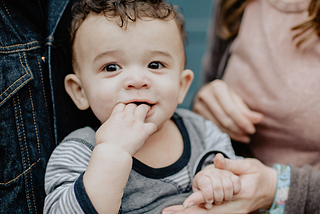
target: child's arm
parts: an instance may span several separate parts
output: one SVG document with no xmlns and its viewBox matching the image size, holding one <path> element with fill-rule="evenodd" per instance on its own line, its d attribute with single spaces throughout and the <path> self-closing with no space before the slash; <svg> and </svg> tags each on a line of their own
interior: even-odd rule
<svg viewBox="0 0 320 214">
<path fill-rule="evenodd" d="M 123 190 L 127 182 L 132 165 L 132 156 L 138 151 L 145 141 L 156 129 L 156 125 L 144 122 L 147 113 L 150 107 L 145 105 L 137 106 L 133 104 L 126 105 L 122 104 L 118 104 L 113 111 L 110 117 L 98 130 L 95 137 L 97 145 L 92 152 L 86 145 L 75 141 L 65 142 L 57 147 L 50 158 L 47 169 L 46 178 L 46 192 L 47 194 L 44 211 L 46 213 L 80 213 L 85 212 L 87 208 L 94 213 L 118 213 L 120 207 Z"/>
<path fill-rule="evenodd" d="M 222 170 L 217 168 L 212 164 L 207 166 L 194 176 L 193 185 L 192 183 L 194 193 L 187 198 L 183 204 L 184 208 L 187 208 L 192 206 L 197 205 L 203 204 L 207 210 L 212 208 L 212 203 L 219 204 L 223 202 L 227 202 L 231 201 L 232 197 L 240 192 L 241 186 L 239 177 L 235 175 L 231 172 L 227 170 Z"/>
<path fill-rule="evenodd" d="M 113 111 L 110 117 L 99 129 L 96 134 L 96 139 L 97 145 L 93 152 L 88 166 L 83 179 L 84 185 L 92 203 L 99 213 L 117 213 L 120 207 L 122 195 L 132 167 L 132 156 L 138 151 L 145 141 L 156 129 L 156 125 L 151 123 L 145 123 L 145 118 L 150 107 L 146 105 L 141 105 L 137 106 L 134 104 L 124 105 L 126 104 L 118 104 Z"/>
</svg>

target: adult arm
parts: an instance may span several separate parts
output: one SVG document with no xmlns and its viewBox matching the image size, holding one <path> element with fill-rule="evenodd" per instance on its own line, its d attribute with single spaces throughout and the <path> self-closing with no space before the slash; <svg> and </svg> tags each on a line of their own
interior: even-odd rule
<svg viewBox="0 0 320 214">
<path fill-rule="evenodd" d="M 320 211 L 320 170 L 316 170 L 307 165 L 300 168 L 294 167 L 296 166 L 291 166 L 291 181 L 288 198 L 286 205 L 285 214 L 296 213 L 296 214 L 311 213 L 316 213 Z"/>
</svg>

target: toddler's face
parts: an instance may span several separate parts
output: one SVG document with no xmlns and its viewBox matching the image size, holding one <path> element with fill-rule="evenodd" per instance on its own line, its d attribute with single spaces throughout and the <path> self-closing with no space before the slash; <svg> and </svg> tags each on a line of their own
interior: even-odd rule
<svg viewBox="0 0 320 214">
<path fill-rule="evenodd" d="M 102 123 L 107 120 L 116 104 L 121 103 L 127 104 L 132 102 L 137 103 L 146 103 L 152 107 L 147 115 L 146 122 L 154 122 L 157 126 L 162 125 L 164 121 L 170 119 L 178 104 L 182 102 L 193 78 L 192 70 L 184 70 L 184 51 L 183 42 L 178 28 L 174 20 L 167 21 L 157 20 L 144 21 L 138 20 L 137 22 L 128 24 L 127 28 L 120 28 L 116 22 L 108 20 L 102 15 L 93 14 L 89 14 L 80 27 L 75 37 L 74 48 L 78 71 L 75 72 L 79 78 L 86 97 L 93 111 L 97 117 Z"/>
</svg>

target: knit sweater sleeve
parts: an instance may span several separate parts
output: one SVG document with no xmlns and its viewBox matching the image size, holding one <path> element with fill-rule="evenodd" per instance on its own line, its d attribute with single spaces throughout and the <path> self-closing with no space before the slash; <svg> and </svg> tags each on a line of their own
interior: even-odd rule
<svg viewBox="0 0 320 214">
<path fill-rule="evenodd" d="M 307 165 L 301 168 L 298 168 L 294 166 L 291 166 L 291 181 L 288 199 L 286 205 L 285 214 L 289 214 L 293 213 L 298 214 L 306 214 L 310 213 L 311 214 L 320 213 L 320 170 L 316 170 Z"/>
</svg>

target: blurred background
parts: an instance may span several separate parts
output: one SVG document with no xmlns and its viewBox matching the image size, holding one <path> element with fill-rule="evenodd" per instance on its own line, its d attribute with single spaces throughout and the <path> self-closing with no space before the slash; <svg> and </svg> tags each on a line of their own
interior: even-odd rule
<svg viewBox="0 0 320 214">
<path fill-rule="evenodd" d="M 188 37 L 188 43 L 186 46 L 187 64 L 186 68 L 190 69 L 194 72 L 195 76 L 194 80 L 188 93 L 183 103 L 178 107 L 184 108 L 191 109 L 193 99 L 198 89 L 200 88 L 202 80 L 202 60 L 203 56 L 207 49 L 207 32 L 208 28 L 211 23 L 211 19 L 212 7 L 214 3 L 214 0 L 166 0 L 173 5 L 177 5 L 180 7 L 180 11 L 185 18 L 187 35 Z"/>
</svg>

